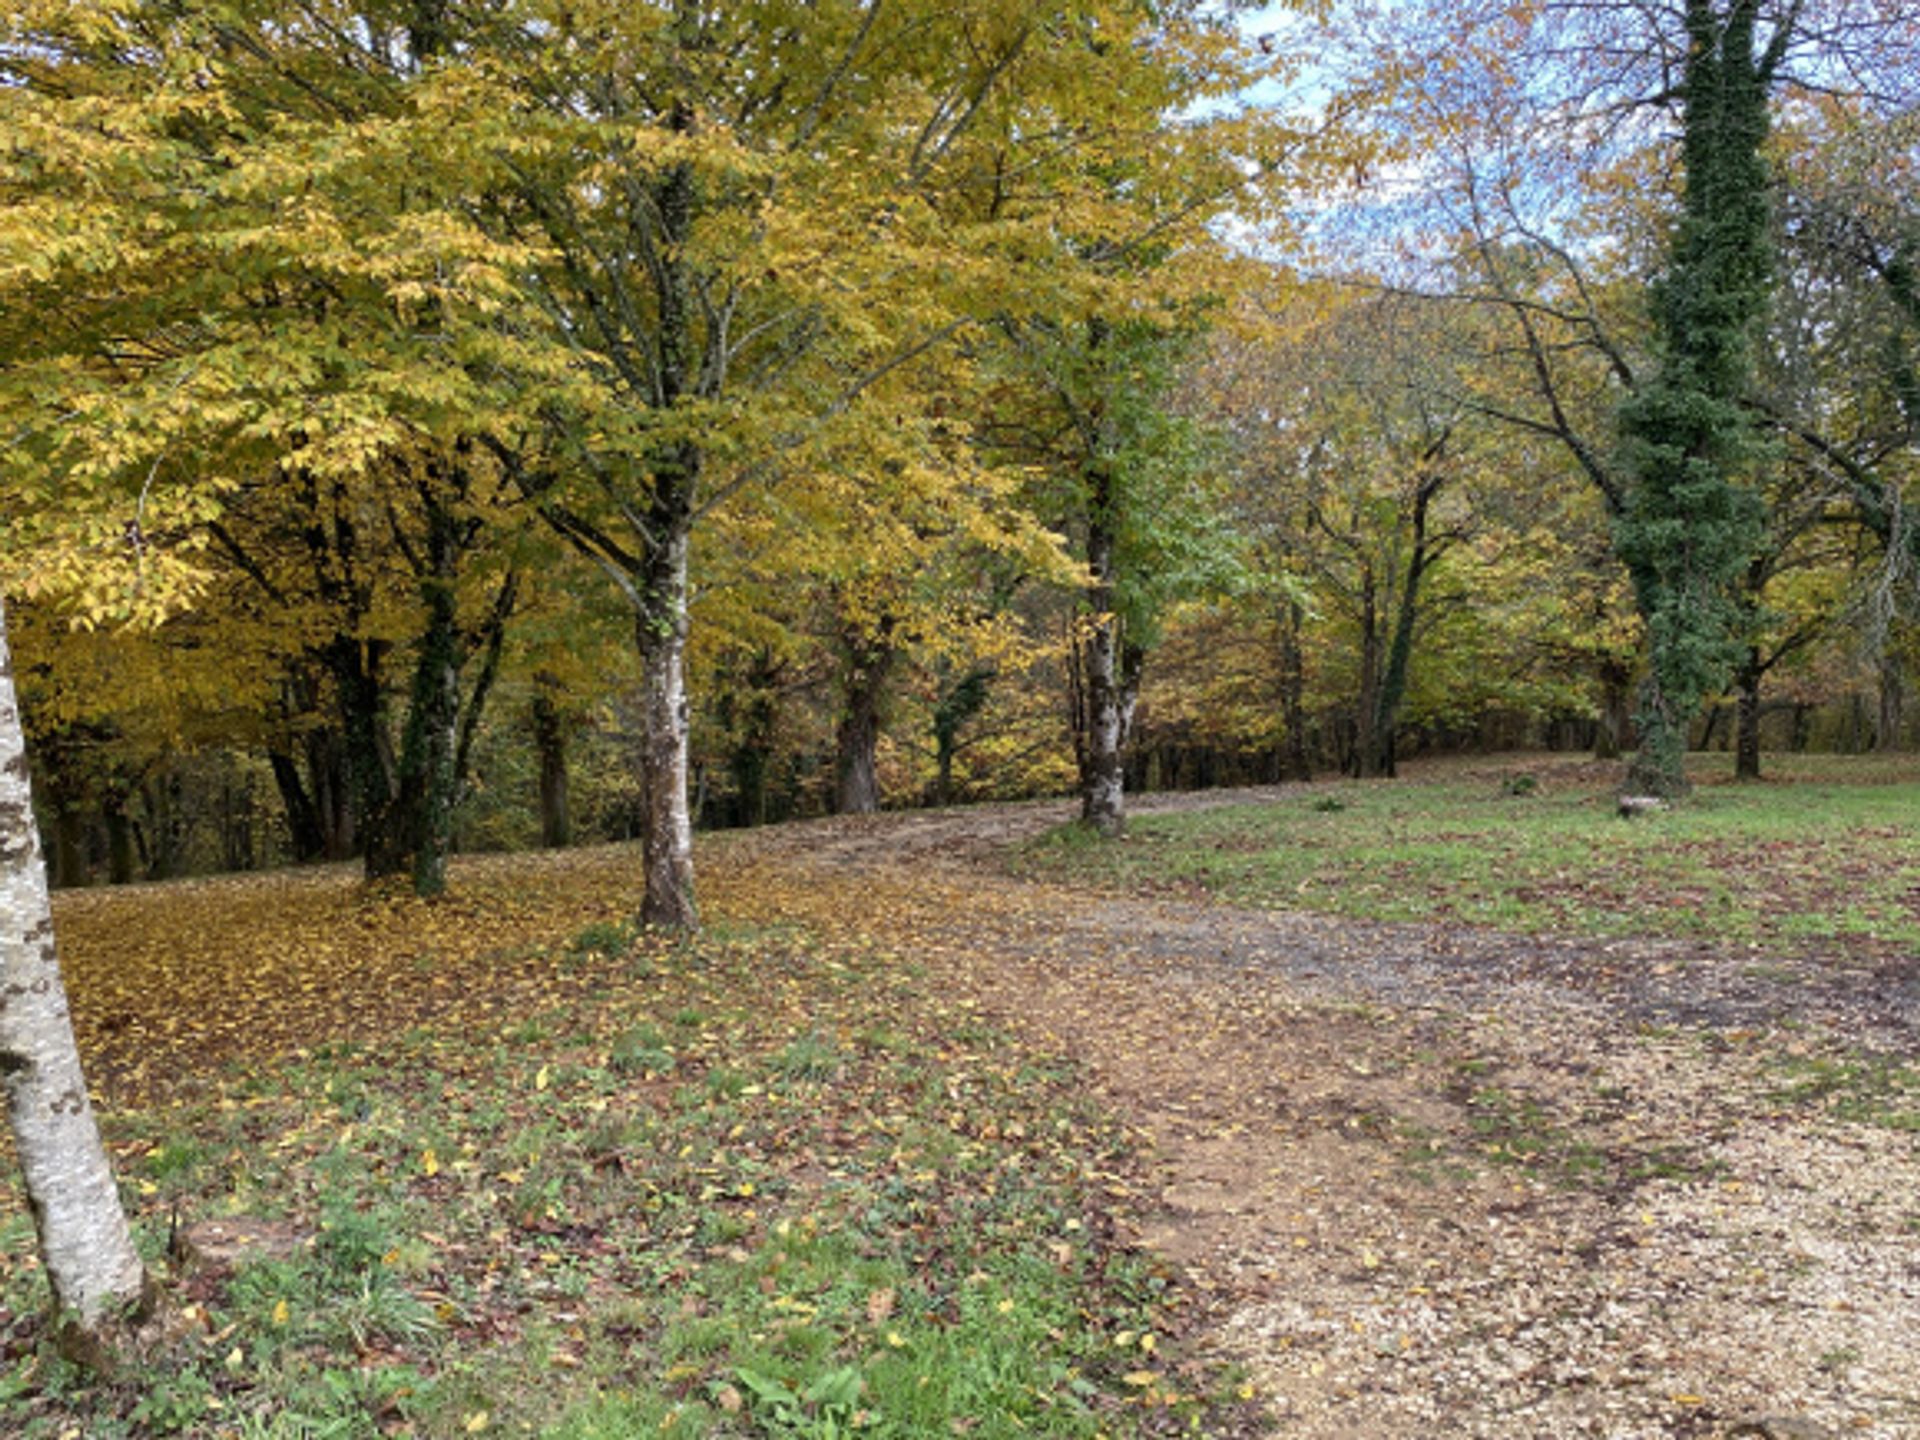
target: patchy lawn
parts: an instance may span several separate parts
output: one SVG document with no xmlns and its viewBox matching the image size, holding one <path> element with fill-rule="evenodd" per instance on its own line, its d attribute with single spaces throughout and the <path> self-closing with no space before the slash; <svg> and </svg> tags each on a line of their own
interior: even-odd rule
<svg viewBox="0 0 1920 1440">
<path fill-rule="evenodd" d="M 446 906 L 363 893 L 345 872 L 323 870 L 61 897 L 63 936 L 88 1052 L 105 1084 L 105 1127 L 142 1244 L 183 1308 L 180 1333 L 106 1382 L 67 1366 L 48 1345 L 32 1231 L 11 1174 L 0 1197 L 0 1407 L 9 1437 L 543 1435 L 560 1437 L 1234 1434 L 1250 1423 L 1231 1376 L 1182 1347 L 1190 1301 L 1166 1266 L 1115 1242 L 1117 1219 L 1142 1184 L 1124 1128 L 1088 1104 L 1072 1067 L 1014 1044 L 958 997 L 931 994 L 920 972 L 859 943 L 822 944 L 796 928 L 716 924 L 699 942 L 671 944 L 610 917 L 635 860 L 630 851 L 468 862 Z M 279 1239 L 268 1259 L 207 1259 L 209 1221 Z"/>
<path fill-rule="evenodd" d="M 1775 950 L 1817 945 L 1855 956 L 1911 951 L 1920 944 L 1920 771 L 1910 757 L 1778 757 L 1770 763 L 1774 779 L 1755 785 L 1731 785 L 1718 757 L 1700 757 L 1696 799 L 1671 812 L 1624 821 L 1614 805 L 1618 770 L 1538 756 L 1532 763 L 1448 767 L 1432 782 L 1335 782 L 1306 787 L 1266 803 L 1142 815 L 1119 845 L 1101 845 L 1077 826 L 1061 827 L 1027 844 L 1016 861 L 1023 873 L 1086 884 L 1213 897 L 1240 904 L 1380 919 L 1457 922 L 1525 933 L 1714 938 Z"/>
</svg>

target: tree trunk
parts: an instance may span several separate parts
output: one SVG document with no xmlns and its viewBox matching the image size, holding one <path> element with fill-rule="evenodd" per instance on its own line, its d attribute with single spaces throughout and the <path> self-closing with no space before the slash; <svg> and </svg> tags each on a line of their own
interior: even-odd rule
<svg viewBox="0 0 1920 1440">
<path fill-rule="evenodd" d="M 883 621 L 874 635 L 850 631 L 843 636 L 848 667 L 843 688 L 843 709 L 836 735 L 835 811 L 841 814 L 872 814 L 879 810 L 880 798 L 877 770 L 877 748 L 884 688 L 897 653 L 887 638 L 888 622 Z"/>
<path fill-rule="evenodd" d="M 1905 682 L 1900 653 L 1890 637 L 1883 641 L 1879 667 L 1879 715 L 1874 748 L 1885 753 L 1901 749 L 1901 735 L 1903 724 Z"/>
<path fill-rule="evenodd" d="M 878 712 L 870 693 L 861 693 L 849 697 L 849 706 L 837 728 L 836 752 L 835 812 L 839 814 L 874 814 L 880 806 L 877 766 Z"/>
<path fill-rule="evenodd" d="M 253 785 L 250 775 L 236 786 L 230 779 L 223 787 L 223 808 L 222 847 L 224 868 L 229 872 L 240 872 L 255 869 Z"/>
<path fill-rule="evenodd" d="M 5 634 L 4 610 L 0 607 L 0 1072 L 24 1182 L 55 1304 L 84 1341 L 99 1342 L 109 1324 L 152 1303 L 153 1293 L 129 1231 L 83 1078 L 58 962 Z"/>
<path fill-rule="evenodd" d="M 1302 639 L 1304 612 L 1299 601 L 1289 601 L 1283 609 L 1280 619 L 1279 666 L 1279 694 L 1284 729 L 1279 771 L 1280 780 L 1303 782 L 1311 780 L 1312 772 L 1304 707 L 1305 678 Z"/>
<path fill-rule="evenodd" d="M 321 830 L 324 858 L 330 861 L 343 861 L 352 857 L 358 848 L 354 798 L 345 752 L 336 732 L 323 728 L 308 735 L 304 744 L 311 795 Z"/>
<path fill-rule="evenodd" d="M 147 813 L 147 830 L 150 840 L 147 852 L 146 878 L 152 882 L 176 878 L 185 868 L 188 833 L 188 822 L 185 809 L 182 778 L 177 770 L 169 770 L 141 788 L 140 794 Z"/>
<path fill-rule="evenodd" d="M 1759 499 L 1737 479 L 1751 462 L 1757 428 L 1748 400 L 1754 377 L 1753 343 L 1773 293 L 1774 233 L 1768 160 L 1769 98 L 1792 26 L 1763 39 L 1763 7 L 1751 0 L 1720 6 L 1705 0 L 1688 0 L 1683 9 L 1689 42 L 1679 83 L 1683 190 L 1666 273 L 1651 289 L 1656 363 L 1621 410 L 1621 431 L 1635 480 L 1615 529 L 1616 552 L 1632 578 L 1648 645 L 1649 671 L 1638 719 L 1640 747 L 1626 775 L 1629 792 L 1675 798 L 1689 791 L 1684 765 L 1687 733 L 1703 699 L 1718 691 L 1738 662 L 1748 612 L 1734 592 L 1737 579 L 1755 556 L 1763 519 Z"/>
<path fill-rule="evenodd" d="M 1757 780 L 1761 778 L 1761 688 L 1765 670 L 1758 647 L 1750 646 L 1737 672 L 1737 718 L 1735 779 L 1740 780 Z"/>
<path fill-rule="evenodd" d="M 128 793 L 117 786 L 109 790 L 102 807 L 102 819 L 107 837 L 109 883 L 117 885 L 131 883 L 135 877 L 136 865 L 131 820 L 127 811 Z"/>
<path fill-rule="evenodd" d="M 542 847 L 551 849 L 564 848 L 571 843 L 566 727 L 553 698 L 559 682 L 547 672 L 536 673 L 531 715 L 533 736 L 539 763 L 539 795 Z"/>
<path fill-rule="evenodd" d="M 327 838 L 321 823 L 319 809 L 304 783 L 294 759 L 282 751 L 269 751 L 269 761 L 281 800 L 287 826 L 292 857 L 296 863 L 307 863 L 327 855 Z"/>
<path fill-rule="evenodd" d="M 1690 788 L 1684 769 L 1689 717 L 1679 716 L 1655 673 L 1650 672 L 1643 682 L 1636 718 L 1640 744 L 1627 768 L 1624 788 L 1627 793 L 1672 799 L 1686 796 Z"/>
<path fill-rule="evenodd" d="M 398 778 L 397 823 L 389 828 L 397 832 L 410 860 L 414 893 L 427 899 L 444 893 L 456 798 L 462 652 L 455 585 L 457 546 L 453 516 L 438 502 L 427 505 L 426 572 L 420 579 L 427 615 L 414 677 Z"/>
<path fill-rule="evenodd" d="M 62 804 L 56 809 L 53 819 L 53 838 L 55 849 L 53 873 L 54 884 L 63 889 L 85 887 L 92 882 L 91 868 L 87 855 L 87 839 L 85 819 L 78 809 Z"/>
<path fill-rule="evenodd" d="M 1078 641 L 1083 711 L 1080 728 L 1083 738 L 1081 761 L 1082 822 L 1104 835 L 1117 836 L 1124 827 L 1123 750 L 1127 717 L 1120 665 L 1119 617 L 1113 612 L 1115 597 L 1113 579 L 1115 537 L 1105 517 L 1111 503 L 1111 481 L 1103 468 L 1096 467 L 1091 477 L 1093 487 L 1087 548 L 1089 569 L 1095 581 L 1088 598 L 1091 613 L 1082 619 Z"/>
<path fill-rule="evenodd" d="M 1626 667 L 1613 660 L 1604 660 L 1601 665 L 1602 705 L 1595 738 L 1594 759 L 1604 761 L 1618 760 L 1626 749 L 1631 718 L 1631 674 Z"/>
<path fill-rule="evenodd" d="M 781 668 L 770 650 L 755 651 L 743 674 L 725 684 L 719 702 L 720 721 L 731 738 L 726 765 L 735 795 L 729 813 L 732 823 L 748 827 L 764 824 L 770 819 L 769 766 L 780 716 L 778 689 Z"/>
<path fill-rule="evenodd" d="M 1370 564 L 1363 572 L 1361 586 L 1361 650 L 1358 700 L 1355 709 L 1355 751 L 1352 764 L 1353 773 L 1363 778 L 1375 775 L 1379 752 L 1376 730 L 1379 714 L 1381 651 L 1375 579 Z"/>
<path fill-rule="evenodd" d="M 691 930 L 698 927 L 688 795 L 689 709 L 685 686 L 689 546 L 703 458 L 697 446 L 685 441 L 664 454 L 654 470 L 638 594 L 639 649 L 642 666 L 644 738 L 642 774 L 645 807 L 643 924 Z M 696 178 L 690 163 L 671 166 L 654 190 L 660 234 L 669 252 L 653 271 L 658 309 L 656 363 L 657 402 L 668 411 L 697 390 L 700 373 L 694 315 L 695 298 L 687 258 L 696 200 Z M 675 103 L 668 116 L 669 130 L 688 135 L 696 124 L 691 106 Z M 696 11 L 688 6 L 679 16 L 681 27 L 697 28 Z"/>
<path fill-rule="evenodd" d="M 645 823 L 643 834 L 644 893 L 640 919 L 646 924 L 686 929 L 697 928 L 688 788 L 689 729 L 684 667 L 688 623 L 687 602 L 688 533 L 683 525 L 663 535 L 648 558 L 648 573 L 637 629 L 642 672 L 643 702 L 642 782 Z"/>
<path fill-rule="evenodd" d="M 351 801 L 353 832 L 362 852 L 365 877 L 371 880 L 402 872 L 407 865 L 404 843 L 394 822 L 396 779 L 379 673 L 386 643 L 342 634 L 328 647 L 327 660 L 334 677 L 344 739 L 343 771 Z"/>
<path fill-rule="evenodd" d="M 1707 711 L 1704 725 L 1699 736 L 1697 745 L 1691 747 L 1704 752 L 1713 751 L 1719 736 L 1724 714 L 1724 706 L 1717 700 Z"/>
</svg>

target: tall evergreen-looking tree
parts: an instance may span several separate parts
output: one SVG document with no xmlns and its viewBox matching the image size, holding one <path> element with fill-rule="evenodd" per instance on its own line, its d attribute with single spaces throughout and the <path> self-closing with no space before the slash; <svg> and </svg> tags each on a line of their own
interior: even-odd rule
<svg viewBox="0 0 1920 1440">
<path fill-rule="evenodd" d="M 1603 496 L 1615 522 L 1614 549 L 1630 572 L 1649 657 L 1642 707 L 1645 747 L 1626 779 L 1632 787 L 1679 794 L 1687 732 L 1702 699 L 1719 688 L 1739 655 L 1752 614 L 1735 596 L 1763 518 L 1748 485 L 1767 448 L 1755 420 L 1757 348 L 1773 285 L 1771 110 L 1780 95 L 1849 97 L 1871 114 L 1897 114 L 1915 105 L 1914 19 L 1899 0 L 1680 0 L 1662 5 L 1438 0 L 1395 8 L 1396 43 L 1384 47 L 1358 26 L 1349 50 L 1390 102 L 1374 108 L 1385 145 L 1403 163 L 1423 166 L 1432 184 L 1358 196 L 1335 235 L 1393 278 L 1505 313 L 1507 364 L 1485 367 L 1469 398 L 1480 412 L 1561 443 Z"/>
<path fill-rule="evenodd" d="M 1761 537 L 1762 503 L 1744 481 L 1762 443 L 1751 412 L 1755 341 L 1766 313 L 1773 271 L 1770 178 L 1764 150 L 1769 128 L 1769 92 L 1793 30 L 1784 20 L 1767 37 L 1759 30 L 1761 0 L 1686 0 L 1687 50 L 1681 84 L 1683 202 L 1667 272 L 1654 288 L 1655 367 L 1621 412 L 1631 486 L 1617 529 L 1617 549 L 1633 580 L 1648 636 L 1649 662 L 1638 714 L 1640 748 L 1626 776 L 1629 789 L 1668 797 L 1686 792 L 1684 758 L 1689 729 L 1703 699 L 1718 688 L 1739 656 L 1743 625 L 1735 588 Z"/>
</svg>

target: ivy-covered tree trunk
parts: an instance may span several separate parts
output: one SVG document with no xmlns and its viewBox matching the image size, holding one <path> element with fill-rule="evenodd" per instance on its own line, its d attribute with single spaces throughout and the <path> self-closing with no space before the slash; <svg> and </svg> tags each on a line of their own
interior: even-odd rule
<svg viewBox="0 0 1920 1440">
<path fill-rule="evenodd" d="M 1772 265 L 1767 168 L 1763 152 L 1769 126 L 1768 89 L 1789 37 L 1784 23 L 1763 53 L 1756 54 L 1760 0 L 1685 0 L 1689 50 L 1682 79 L 1683 208 L 1668 272 L 1653 290 L 1658 362 L 1654 376 L 1623 408 L 1622 420 L 1633 484 L 1615 537 L 1647 631 L 1649 653 L 1639 710 L 1640 748 L 1625 781 L 1630 791 L 1672 797 L 1687 792 L 1684 761 L 1688 729 L 1704 698 L 1720 688 L 1739 654 L 1741 609 L 1731 590 L 1753 551 L 1760 529 L 1759 501 L 1741 482 L 1758 446 L 1748 411 L 1753 339 L 1769 301 Z"/>
<path fill-rule="evenodd" d="M 0 1075 L 24 1183 L 54 1301 L 81 1341 L 98 1340 L 113 1321 L 152 1304 L 152 1290 L 130 1235 L 83 1077 L 58 962 L 45 876 L 31 804 L 28 771 L 6 640 L 4 609 L 0 607 Z"/>
<path fill-rule="evenodd" d="M 644 729 L 642 775 L 646 819 L 643 849 L 644 885 L 641 919 L 646 924 L 690 930 L 697 927 L 689 793 L 690 713 L 685 681 L 690 541 L 704 456 L 696 445 L 684 441 L 669 447 L 652 467 L 652 495 L 642 530 L 643 552 L 635 589 L 642 672 Z M 673 165 L 652 190 L 662 252 L 650 266 L 658 310 L 653 370 L 655 401 L 668 411 L 699 394 L 700 373 L 693 279 L 684 252 L 692 237 L 698 182 L 691 164 Z M 670 109 L 667 128 L 677 135 L 691 134 L 697 122 L 691 107 L 679 102 Z M 676 23 L 690 45 L 698 28 L 695 9 L 680 9 Z"/>
</svg>

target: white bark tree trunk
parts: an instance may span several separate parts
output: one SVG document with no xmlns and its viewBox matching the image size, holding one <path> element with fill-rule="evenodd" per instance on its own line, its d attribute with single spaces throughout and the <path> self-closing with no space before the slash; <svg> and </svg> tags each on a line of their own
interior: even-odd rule
<svg viewBox="0 0 1920 1440">
<path fill-rule="evenodd" d="M 149 1282 L 136 1252 L 87 1095 L 58 963 L 45 877 L 32 809 L 27 764 L 5 635 L 4 605 L 0 603 L 0 1072 L 31 1209 L 55 1302 L 67 1319 L 89 1335 L 150 1300 Z"/>
<path fill-rule="evenodd" d="M 687 604 L 688 539 L 682 532 L 665 540 L 649 593 L 653 609 L 639 621 L 639 647 L 642 661 L 644 730 L 642 764 L 646 824 L 643 838 L 645 886 L 641 917 L 646 924 L 685 929 L 697 929 L 690 807 L 688 797 L 689 710 L 684 669 L 688 623 Z"/>
</svg>

